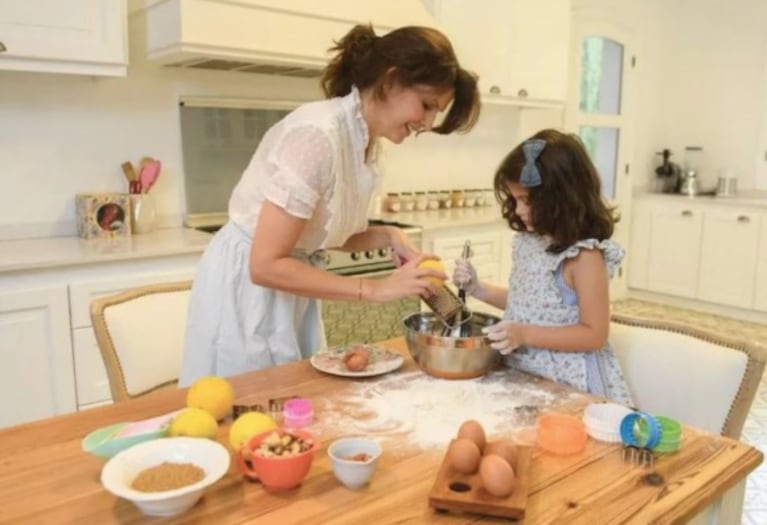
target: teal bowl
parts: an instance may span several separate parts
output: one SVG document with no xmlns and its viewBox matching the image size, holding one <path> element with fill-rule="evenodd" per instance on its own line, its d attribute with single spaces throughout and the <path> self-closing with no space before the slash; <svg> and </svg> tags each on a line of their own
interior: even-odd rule
<svg viewBox="0 0 767 525">
<path fill-rule="evenodd" d="M 82 442 L 82 449 L 84 451 L 107 460 L 123 450 L 127 449 L 134 445 L 144 442 L 163 437 L 167 434 L 167 426 L 155 431 L 118 438 L 113 438 L 119 431 L 131 423 L 119 423 L 98 429 L 92 432 L 85 437 Z"/>
</svg>

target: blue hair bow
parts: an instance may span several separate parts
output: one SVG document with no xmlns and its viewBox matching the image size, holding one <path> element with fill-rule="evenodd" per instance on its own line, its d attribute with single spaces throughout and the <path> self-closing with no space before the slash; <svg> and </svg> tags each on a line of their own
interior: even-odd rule
<svg viewBox="0 0 767 525">
<path fill-rule="evenodd" d="M 536 165 L 536 161 L 546 145 L 546 141 L 542 139 L 530 139 L 524 143 L 522 147 L 526 162 L 522 169 L 519 182 L 522 187 L 532 187 L 541 185 L 541 174 Z"/>
</svg>

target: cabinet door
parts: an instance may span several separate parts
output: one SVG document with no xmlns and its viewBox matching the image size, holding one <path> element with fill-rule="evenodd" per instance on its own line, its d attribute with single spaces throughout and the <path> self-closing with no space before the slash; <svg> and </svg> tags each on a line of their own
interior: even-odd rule
<svg viewBox="0 0 767 525">
<path fill-rule="evenodd" d="M 0 0 L 0 41 L 6 49 L 0 55 L 0 69 L 110 75 L 124 75 L 127 61 L 125 0 L 26 0 Z"/>
<path fill-rule="evenodd" d="M 759 249 L 757 263 L 756 283 L 753 300 L 755 308 L 763 311 L 767 311 L 767 212 L 761 215 L 761 220 L 759 242 Z"/>
<path fill-rule="evenodd" d="M 631 215 L 630 238 L 627 253 L 627 276 L 629 288 L 646 289 L 648 285 L 649 254 L 650 240 L 650 230 L 652 222 L 652 205 L 647 202 L 634 202 Z"/>
<path fill-rule="evenodd" d="M 75 387 L 69 324 L 69 311 L 67 290 L 64 286 L 0 294 L 0 387 L 0 427 L 8 426 L 70 412 L 76 410 Z"/>
<path fill-rule="evenodd" d="M 697 294 L 702 223 L 702 214 L 699 208 L 689 205 L 663 204 L 656 205 L 652 213 L 650 228 L 648 279 L 648 290 L 689 298 L 695 298 Z"/>
<path fill-rule="evenodd" d="M 698 290 L 698 299 L 728 305 L 751 309 L 757 263 L 759 232 L 759 214 L 735 209 L 708 209 L 704 211 L 699 283 Z"/>
<path fill-rule="evenodd" d="M 74 359 L 76 383 L 77 400 L 78 410 L 88 405 L 112 402 L 111 392 L 105 366 L 92 327 L 72 329 L 72 337 L 74 349 Z"/>
</svg>

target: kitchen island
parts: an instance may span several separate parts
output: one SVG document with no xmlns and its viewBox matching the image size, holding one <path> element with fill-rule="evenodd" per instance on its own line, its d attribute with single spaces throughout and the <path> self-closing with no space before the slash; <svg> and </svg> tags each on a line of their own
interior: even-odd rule
<svg viewBox="0 0 767 525">
<path fill-rule="evenodd" d="M 104 461 L 81 451 L 80 439 L 94 429 L 117 422 L 137 420 L 173 411 L 184 405 L 185 390 L 171 388 L 132 401 L 56 417 L 0 430 L 0 523 L 92 523 L 96 524 L 153 522 L 230 524 L 247 523 L 285 524 L 294 523 L 338 524 L 447 523 L 509 522 L 470 514 L 440 514 L 428 506 L 428 496 L 446 448 L 419 446 L 413 432 L 388 433 L 382 437 L 384 452 L 372 483 L 361 491 L 350 491 L 335 481 L 325 447 L 336 437 L 361 433 L 328 408 L 361 386 L 376 386 L 382 378 L 356 379 L 327 375 L 315 370 L 307 360 L 231 378 L 238 402 L 267 404 L 268 399 L 296 394 L 315 400 L 316 423 L 310 429 L 322 443 L 307 478 L 298 489 L 276 494 L 266 492 L 260 484 L 245 481 L 233 461 L 226 476 L 206 491 L 201 501 L 191 510 L 173 519 L 153 520 L 144 516 L 129 502 L 116 498 L 104 490 L 98 479 Z M 746 477 L 762 460 L 762 453 L 744 443 L 685 427 L 683 444 L 679 453 L 657 457 L 652 477 L 647 469 L 623 463 L 620 446 L 590 440 L 582 453 L 567 457 L 550 456 L 535 450 L 531 466 L 526 524 L 680 523 L 689 520 Z M 562 386 L 510 370 L 495 373 L 504 386 L 518 393 L 527 389 L 544 392 L 550 403 L 539 410 L 579 414 L 594 398 Z M 384 377 L 393 380 L 417 377 L 424 379 L 408 355 L 403 338 L 382 343 L 406 356 L 403 368 Z M 218 441 L 227 444 L 228 424 L 220 425 Z M 525 432 L 514 432 L 515 439 L 525 439 Z"/>
</svg>

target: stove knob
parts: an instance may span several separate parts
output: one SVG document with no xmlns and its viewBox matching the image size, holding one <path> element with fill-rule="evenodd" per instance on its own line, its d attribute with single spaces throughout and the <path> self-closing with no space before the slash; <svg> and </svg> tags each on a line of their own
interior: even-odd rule
<svg viewBox="0 0 767 525">
<path fill-rule="evenodd" d="M 355 261 L 359 260 L 361 256 L 362 255 L 358 252 L 352 252 L 350 255 L 351 259 Z"/>
<path fill-rule="evenodd" d="M 389 251 L 388 248 L 383 248 L 378 250 L 378 253 L 380 257 L 386 257 L 389 255 Z"/>
<path fill-rule="evenodd" d="M 369 251 L 366 251 L 365 254 L 366 258 L 371 259 L 375 258 L 376 252 L 372 250 Z"/>
</svg>

